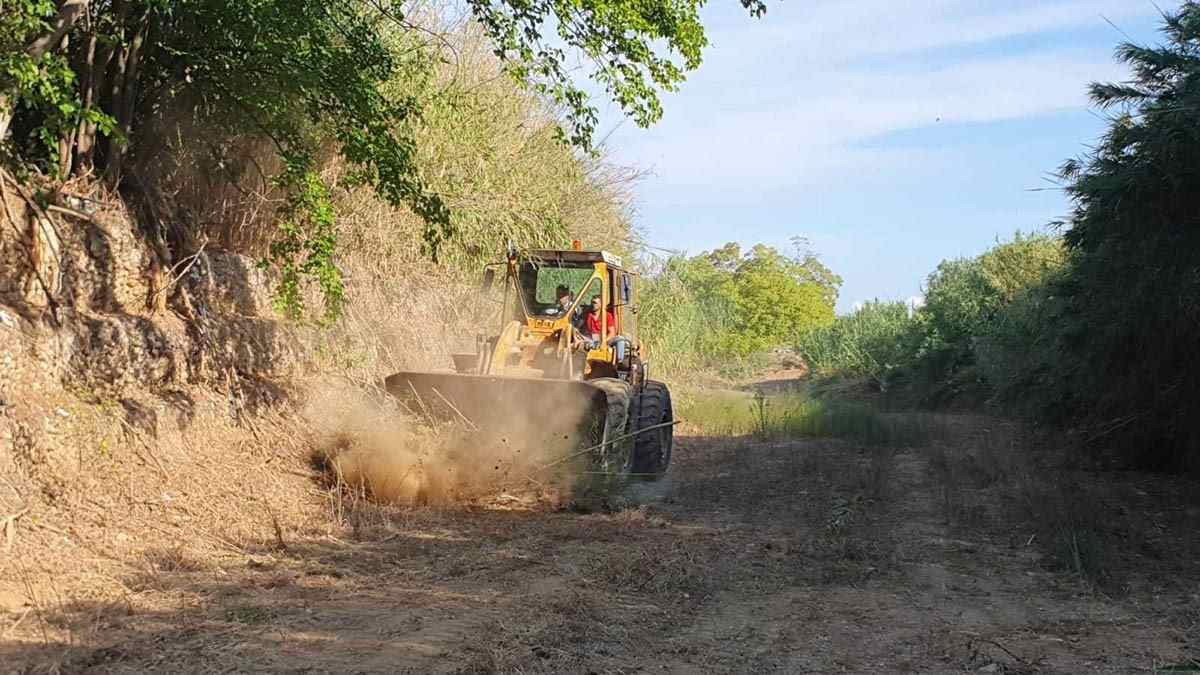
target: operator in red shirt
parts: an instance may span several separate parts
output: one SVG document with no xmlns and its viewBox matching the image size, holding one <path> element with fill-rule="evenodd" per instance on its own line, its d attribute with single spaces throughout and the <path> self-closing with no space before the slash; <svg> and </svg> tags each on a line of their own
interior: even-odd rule
<svg viewBox="0 0 1200 675">
<path fill-rule="evenodd" d="M 586 331 L 593 341 L 594 344 L 598 346 L 601 338 L 601 324 L 600 319 L 601 299 L 599 295 L 592 297 L 591 306 L 591 310 L 586 319 Z M 615 315 L 610 307 L 606 312 L 606 322 L 610 335 L 616 333 L 615 320 Z"/>
</svg>

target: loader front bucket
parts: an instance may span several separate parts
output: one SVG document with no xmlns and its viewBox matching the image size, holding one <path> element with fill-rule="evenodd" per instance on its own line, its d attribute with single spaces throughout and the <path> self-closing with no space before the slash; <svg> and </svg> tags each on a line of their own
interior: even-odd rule
<svg viewBox="0 0 1200 675">
<path fill-rule="evenodd" d="M 399 372 L 384 381 L 387 391 L 402 401 L 413 413 L 451 422 L 459 422 L 490 439 L 517 447 L 532 447 L 543 451 L 551 447 L 585 447 L 588 442 L 599 442 L 608 405 L 604 391 L 584 382 L 518 377 L 427 372 Z"/>
</svg>

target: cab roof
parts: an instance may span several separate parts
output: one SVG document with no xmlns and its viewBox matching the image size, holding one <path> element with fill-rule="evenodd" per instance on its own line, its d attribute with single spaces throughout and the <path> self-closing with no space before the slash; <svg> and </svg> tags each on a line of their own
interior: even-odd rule
<svg viewBox="0 0 1200 675">
<path fill-rule="evenodd" d="M 592 263 L 603 262 L 614 268 L 623 268 L 623 262 L 621 258 L 607 251 L 584 251 L 566 250 L 538 249 L 523 252 L 522 259 L 526 260 L 556 263 Z"/>
</svg>

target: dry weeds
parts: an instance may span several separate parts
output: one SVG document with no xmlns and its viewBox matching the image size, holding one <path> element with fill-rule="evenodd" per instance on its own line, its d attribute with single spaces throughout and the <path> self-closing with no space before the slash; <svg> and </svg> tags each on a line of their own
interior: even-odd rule
<svg viewBox="0 0 1200 675">
<path fill-rule="evenodd" d="M 204 465 L 161 445 L 155 449 L 171 482 L 118 446 L 113 453 L 134 477 L 134 498 L 100 528 L 81 509 L 53 526 L 90 544 L 65 557 L 35 530 L 18 532 L 19 563 L 5 562 L 21 600 L 3 615 L 1 658 L 69 671 L 148 672 L 280 671 L 302 667 L 314 672 L 513 673 L 613 672 L 965 672 L 1124 672 L 1158 663 L 1184 662 L 1197 622 L 1184 586 L 1200 576 L 1186 549 L 1159 552 L 1159 565 L 1126 577 L 1131 584 L 1122 596 L 1097 594 L 1072 584 L 1069 576 L 1047 572 L 1025 543 L 1030 529 L 997 517 L 982 527 L 946 526 L 937 481 L 922 453 L 904 449 L 886 457 L 842 441 L 732 442 L 726 439 L 683 439 L 676 456 L 674 491 L 636 509 L 613 514 L 578 515 L 556 511 L 417 508 L 354 498 L 348 491 L 323 490 L 308 471 L 305 443 L 264 465 L 263 445 L 227 436 L 220 481 L 241 487 L 277 481 L 282 490 L 243 500 L 226 489 L 195 502 L 193 481 L 218 480 Z M 1152 513 L 1175 538 L 1200 515 L 1183 499 L 1177 511 L 1161 512 L 1177 495 L 1160 483 L 1145 483 L 1135 511 Z M 974 444 L 988 420 L 953 421 L 945 449 L 985 450 Z M 980 479 L 959 485 L 963 501 L 985 500 L 1004 480 Z M 173 505 L 145 513 L 135 503 L 169 490 Z M 294 420 L 258 430 L 275 443 Z M 172 516 L 187 516 L 186 528 L 170 527 Z M 56 511 L 37 505 L 38 523 Z M 875 494 L 880 472 L 888 488 Z"/>
</svg>

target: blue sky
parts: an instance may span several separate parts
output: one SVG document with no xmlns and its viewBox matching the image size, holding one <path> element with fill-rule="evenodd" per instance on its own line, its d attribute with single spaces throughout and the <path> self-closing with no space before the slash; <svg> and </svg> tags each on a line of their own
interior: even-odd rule
<svg viewBox="0 0 1200 675">
<path fill-rule="evenodd" d="M 635 223 L 650 243 L 695 254 L 730 241 L 787 246 L 791 236 L 805 236 L 825 263 L 844 278 L 838 311 L 870 298 L 903 299 L 919 294 L 925 276 L 943 259 L 977 254 L 1017 230 L 1033 231 L 1068 213 L 1067 199 L 1046 179 L 1066 159 L 1084 152 L 1105 128 L 1103 120 L 1087 107 L 1086 86 L 1090 81 L 1126 79 L 1126 72 L 1111 58 L 1115 45 L 1127 37 L 1139 42 L 1157 42 L 1158 8 L 1148 0 L 930 0 L 770 1 L 767 15 L 758 21 L 749 17 L 735 0 L 718 0 L 703 10 L 711 44 L 703 64 L 676 93 L 663 95 L 664 119 L 651 129 L 640 129 L 611 105 L 603 110 L 601 130 L 611 162 L 648 171 L 635 188 Z M 1167 1 L 1157 6 L 1169 10 L 1179 3 Z"/>
</svg>

